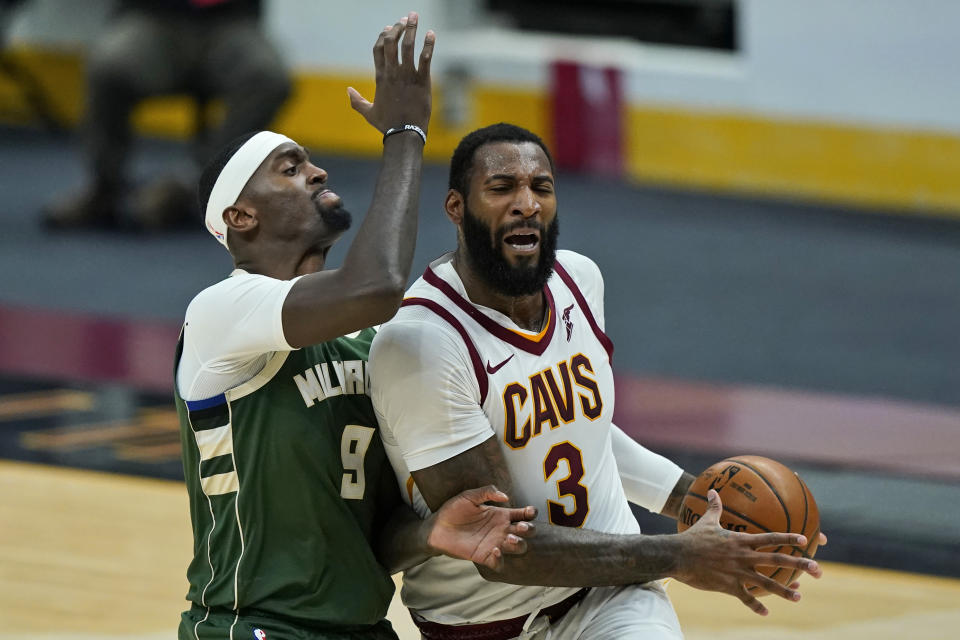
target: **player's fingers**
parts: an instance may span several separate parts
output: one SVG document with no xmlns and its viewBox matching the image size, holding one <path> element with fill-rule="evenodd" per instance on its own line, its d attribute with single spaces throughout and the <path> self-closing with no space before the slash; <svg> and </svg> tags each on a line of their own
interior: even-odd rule
<svg viewBox="0 0 960 640">
<path fill-rule="evenodd" d="M 754 586 L 767 592 L 794 602 L 801 600 L 801 594 L 794 589 L 783 585 L 768 577 L 761 574 L 756 574 L 746 580 L 745 584 Z M 752 596 L 757 597 L 762 594 L 754 592 Z"/>
<path fill-rule="evenodd" d="M 768 615 L 768 610 L 759 600 L 747 592 L 744 587 L 742 594 L 738 596 L 743 604 L 759 615 L 764 616 Z"/>
<path fill-rule="evenodd" d="M 527 552 L 527 544 L 524 539 L 516 535 L 508 534 L 500 546 L 500 550 L 504 553 L 514 555 L 521 555 Z"/>
<path fill-rule="evenodd" d="M 519 517 L 515 518 L 518 520 L 533 520 L 537 517 L 538 513 L 537 507 L 530 505 L 519 509 Z"/>
<path fill-rule="evenodd" d="M 719 526 L 719 520 L 723 509 L 722 502 L 718 493 L 712 489 L 707 492 L 707 507 L 702 518 L 715 525 Z"/>
<path fill-rule="evenodd" d="M 421 78 L 429 78 L 430 71 L 430 67 L 433 55 L 436 39 L 436 35 L 434 31 L 430 30 L 425 35 L 423 47 L 420 56 L 418 66 L 418 73 Z"/>
<path fill-rule="evenodd" d="M 503 564 L 502 553 L 499 547 L 493 547 L 487 555 L 482 560 L 480 564 L 498 572 L 502 569 Z"/>
<path fill-rule="evenodd" d="M 407 22 L 407 18 L 403 17 L 384 35 L 384 67 L 387 72 L 396 69 L 399 64 L 398 57 L 398 40 L 404 31 Z"/>
<path fill-rule="evenodd" d="M 758 566 L 784 567 L 803 571 L 818 579 L 822 575 L 822 571 L 817 562 L 807 558 L 778 553 L 762 553 L 754 564 Z"/>
<path fill-rule="evenodd" d="M 476 505 L 480 505 L 487 502 L 509 502 L 509 497 L 504 492 L 500 491 L 493 485 L 485 485 L 487 486 L 473 489 L 465 490 L 461 495 L 469 500 Z"/>
<path fill-rule="evenodd" d="M 792 546 L 796 546 L 802 548 L 806 546 L 807 540 L 805 536 L 799 534 L 783 533 L 774 533 L 752 534 L 741 533 L 740 536 L 756 549 L 767 547 Z"/>
<path fill-rule="evenodd" d="M 403 34 L 400 49 L 400 63 L 403 68 L 413 69 L 414 49 L 415 45 L 418 20 L 418 14 L 415 12 L 410 12 L 407 17 L 407 20 Z"/>
<path fill-rule="evenodd" d="M 392 27 L 388 25 L 381 32 L 373 48 L 373 54 L 375 66 L 375 78 L 378 82 L 381 78 L 383 73 L 385 56 L 384 45 L 385 47 L 385 37 Z"/>
<path fill-rule="evenodd" d="M 806 564 L 802 568 L 804 571 L 813 577 L 819 579 L 822 575 L 822 569 L 819 564 L 815 561 L 807 559 Z"/>
<path fill-rule="evenodd" d="M 819 535 L 818 545 L 823 546 L 827 544 L 828 540 L 826 535 L 822 532 L 820 532 Z"/>
<path fill-rule="evenodd" d="M 750 593 L 754 596 L 758 598 L 764 597 L 771 594 L 770 592 L 763 588 L 759 586 L 755 586 L 751 589 Z M 790 589 L 796 591 L 799 589 L 800 584 L 798 581 L 792 583 L 787 587 Z"/>
<path fill-rule="evenodd" d="M 365 116 L 369 112 L 373 105 L 362 96 L 357 90 L 352 87 L 347 88 L 348 95 L 352 108 L 360 114 Z"/>
<path fill-rule="evenodd" d="M 532 523 L 524 521 L 515 522 L 507 528 L 507 532 L 524 538 L 533 538 L 536 534 L 536 528 Z"/>
<path fill-rule="evenodd" d="M 536 509 L 530 505 L 525 507 L 517 508 L 510 508 L 508 514 L 512 522 L 524 521 L 531 520 L 536 517 Z M 531 522 L 530 524 L 531 528 L 533 526 Z"/>
</svg>

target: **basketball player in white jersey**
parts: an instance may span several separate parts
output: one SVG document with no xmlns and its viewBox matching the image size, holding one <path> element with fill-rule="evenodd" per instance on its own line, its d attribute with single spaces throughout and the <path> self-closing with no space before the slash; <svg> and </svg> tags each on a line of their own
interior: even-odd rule
<svg viewBox="0 0 960 640">
<path fill-rule="evenodd" d="M 603 280 L 595 263 L 571 251 L 556 251 L 557 211 L 552 159 L 542 141 L 527 130 L 501 123 L 474 132 L 464 138 L 453 155 L 445 211 L 458 229 L 458 249 L 435 260 L 410 289 L 398 314 L 380 329 L 370 354 L 372 396 L 388 454 L 407 499 L 423 517 L 464 488 L 494 483 L 519 503 L 539 506 L 537 532 L 524 556 L 507 559 L 500 575 L 456 559 L 436 558 L 405 572 L 402 595 L 425 639 L 505 640 L 511 638 L 682 638 L 678 621 L 660 580 L 671 576 L 695 587 L 733 594 L 760 615 L 768 611 L 744 586 L 758 585 L 791 601 L 800 599 L 794 585 L 785 588 L 755 571 L 757 565 L 797 568 L 819 577 L 819 565 L 808 559 L 756 550 L 765 547 L 806 544 L 799 534 L 737 534 L 719 528 L 720 500 L 712 491 L 707 514 L 684 534 L 642 537 L 627 500 L 672 517 L 693 477 L 668 460 L 643 448 L 610 422 L 614 409 L 611 342 L 604 332 Z"/>
</svg>

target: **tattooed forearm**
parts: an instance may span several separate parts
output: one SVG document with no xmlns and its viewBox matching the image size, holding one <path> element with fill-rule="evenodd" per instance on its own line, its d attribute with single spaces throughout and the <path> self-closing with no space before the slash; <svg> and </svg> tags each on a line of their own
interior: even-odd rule
<svg viewBox="0 0 960 640">
<path fill-rule="evenodd" d="M 595 586 L 639 583 L 666 577 L 676 566 L 679 546 L 675 536 L 651 536 L 610 534 L 537 522 L 537 535 L 527 541 L 527 554 L 505 556 L 502 570 L 496 573 L 477 566 L 486 579 L 516 584 L 555 586 Z M 497 439 L 491 439 L 455 457 L 412 474 L 419 490 L 430 508 L 435 511 L 449 498 L 466 489 L 491 484 L 508 494 L 514 503 L 513 484 Z"/>
<path fill-rule="evenodd" d="M 510 506 L 516 506 L 512 494 L 513 484 L 496 439 L 491 438 L 486 441 L 448 460 L 412 473 L 418 489 L 431 510 L 436 511 L 448 499 L 465 490 L 492 484 L 511 497 Z"/>
<path fill-rule="evenodd" d="M 525 555 L 505 557 L 503 569 L 498 574 L 478 566 L 480 572 L 487 580 L 526 585 L 560 586 L 602 586 L 640 583 L 667 577 L 677 566 L 676 560 L 679 554 L 678 536 L 651 536 L 610 534 L 575 528 L 538 524 L 537 535 L 528 541 L 528 551 Z"/>
</svg>

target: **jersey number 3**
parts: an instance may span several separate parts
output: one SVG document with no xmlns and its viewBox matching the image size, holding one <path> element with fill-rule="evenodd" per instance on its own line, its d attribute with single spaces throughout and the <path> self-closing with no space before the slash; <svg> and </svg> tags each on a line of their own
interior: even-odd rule
<svg viewBox="0 0 960 640">
<path fill-rule="evenodd" d="M 572 512 L 568 512 L 564 504 L 548 499 L 548 518 L 551 523 L 559 526 L 578 527 L 582 526 L 589 511 L 587 487 L 580 483 L 584 473 L 582 454 L 580 450 L 569 442 L 562 442 L 553 446 L 548 453 L 544 461 L 544 476 L 547 481 L 557 470 L 561 460 L 565 460 L 569 472 L 567 476 L 556 481 L 558 497 L 569 496 L 573 498 L 574 508 Z"/>
<path fill-rule="evenodd" d="M 365 490 L 364 459 L 376 429 L 369 427 L 354 425 L 345 425 L 341 440 L 341 455 L 344 472 L 342 478 L 340 494 L 343 499 L 363 499 Z"/>
</svg>

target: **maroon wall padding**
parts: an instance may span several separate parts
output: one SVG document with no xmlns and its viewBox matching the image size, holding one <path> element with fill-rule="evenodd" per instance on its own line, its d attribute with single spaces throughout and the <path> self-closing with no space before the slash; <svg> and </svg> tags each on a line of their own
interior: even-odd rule
<svg viewBox="0 0 960 640">
<path fill-rule="evenodd" d="M 568 61 L 557 61 L 552 64 L 552 81 L 551 94 L 553 121 L 553 141 L 552 148 L 558 168 L 615 176 L 622 176 L 624 167 L 624 107 L 621 71 L 612 67 L 599 68 Z"/>
</svg>

